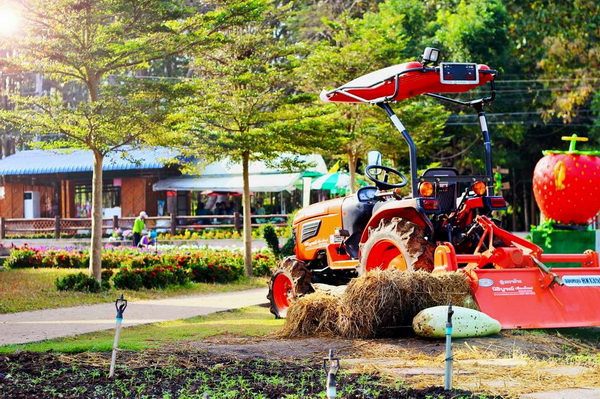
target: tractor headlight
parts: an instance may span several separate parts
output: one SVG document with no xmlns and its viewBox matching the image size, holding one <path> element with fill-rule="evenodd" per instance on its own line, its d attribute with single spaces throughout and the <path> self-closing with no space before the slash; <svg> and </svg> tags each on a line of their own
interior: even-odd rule
<svg viewBox="0 0 600 399">
<path fill-rule="evenodd" d="M 421 196 L 425 197 L 429 197 L 433 196 L 434 192 L 434 188 L 432 183 L 428 182 L 423 182 L 419 184 L 419 192 Z"/>
<path fill-rule="evenodd" d="M 486 184 L 480 181 L 478 181 L 474 183 L 472 187 L 472 190 L 475 194 L 479 196 L 483 196 L 485 195 L 487 191 L 487 187 Z"/>
</svg>

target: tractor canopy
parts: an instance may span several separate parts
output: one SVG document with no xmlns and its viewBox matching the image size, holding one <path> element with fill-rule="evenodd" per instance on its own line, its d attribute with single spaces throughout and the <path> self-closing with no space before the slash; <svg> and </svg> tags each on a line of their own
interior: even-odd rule
<svg viewBox="0 0 600 399">
<path fill-rule="evenodd" d="M 438 66 L 430 67 L 420 62 L 409 62 L 384 68 L 364 75 L 342 86 L 330 91 L 322 91 L 320 97 L 322 101 L 329 102 L 357 103 L 362 102 L 371 103 L 394 102 L 428 93 L 455 93 L 466 92 L 493 80 L 496 73 L 486 65 L 471 63 L 442 63 Z"/>
</svg>

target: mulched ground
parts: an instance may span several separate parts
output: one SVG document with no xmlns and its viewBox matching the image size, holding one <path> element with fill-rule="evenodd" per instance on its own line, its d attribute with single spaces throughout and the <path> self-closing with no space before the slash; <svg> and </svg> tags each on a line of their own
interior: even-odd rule
<svg viewBox="0 0 600 399">
<path fill-rule="evenodd" d="M 331 348 L 339 358 L 366 357 L 385 358 L 405 351 L 434 359 L 445 351 L 443 342 L 423 339 L 408 334 L 395 339 L 354 340 L 319 337 L 283 339 L 277 337 L 245 338 L 222 336 L 139 352 L 119 351 L 115 379 L 108 378 L 111 353 L 90 353 L 70 354 L 22 352 L 0 356 L 0 398 L 239 398 L 325 398 L 326 373 L 323 369 L 323 358 Z M 500 356 L 509 356 L 517 352 L 538 359 L 561 358 L 575 354 L 592 354 L 600 352 L 600 336 L 598 328 L 532 332 L 520 331 L 503 331 L 495 336 L 453 341 L 455 351 L 468 346 L 483 348 Z M 432 386 L 422 389 L 412 389 L 406 385 L 392 386 L 390 380 L 374 371 L 370 373 L 350 374 L 342 370 L 337 377 L 338 398 L 397 398 L 460 399 L 475 398 L 500 399 L 501 396 L 479 395 L 463 390 L 445 391 L 441 386 Z"/>
<path fill-rule="evenodd" d="M 24 352 L 0 356 L 0 398 L 121 398 L 126 397 L 163 398 L 324 398 L 326 376 L 321 363 L 313 360 L 306 362 L 297 361 L 241 360 L 230 357 L 218 357 L 204 352 L 184 351 L 119 352 L 119 366 L 114 379 L 108 379 L 110 354 L 85 353 L 74 355 Z M 401 387 L 392 387 L 375 375 L 358 375 L 341 373 L 337 377 L 338 398 L 433 398 L 437 399 L 454 398 L 478 398 L 468 391 L 458 390 L 445 391 L 442 387 L 430 387 L 420 390 Z"/>
</svg>

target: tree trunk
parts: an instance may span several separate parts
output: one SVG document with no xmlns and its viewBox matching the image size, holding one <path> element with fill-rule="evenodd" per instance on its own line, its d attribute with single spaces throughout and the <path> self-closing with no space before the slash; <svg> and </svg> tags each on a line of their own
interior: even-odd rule
<svg viewBox="0 0 600 399">
<path fill-rule="evenodd" d="M 355 183 L 356 179 L 355 180 L 356 172 L 357 158 L 356 154 L 354 150 L 350 150 L 347 152 L 348 158 L 348 166 L 350 177 L 350 187 L 351 193 L 355 193 L 356 191 Z"/>
<path fill-rule="evenodd" d="M 252 263 L 252 238 L 251 213 L 250 188 L 249 183 L 249 152 L 244 152 L 242 161 L 243 171 L 243 231 L 244 253 L 244 258 L 245 272 L 247 276 L 253 276 Z"/>
<path fill-rule="evenodd" d="M 87 74 L 88 77 L 87 82 L 88 92 L 89 98 L 91 102 L 97 102 L 100 98 L 100 82 L 102 75 L 98 73 L 92 71 L 88 71 Z"/>
<path fill-rule="evenodd" d="M 101 283 L 101 265 L 102 243 L 102 210 L 103 166 L 103 155 L 95 149 L 94 152 L 93 172 L 92 181 L 92 219 L 90 254 L 89 275 Z"/>
</svg>

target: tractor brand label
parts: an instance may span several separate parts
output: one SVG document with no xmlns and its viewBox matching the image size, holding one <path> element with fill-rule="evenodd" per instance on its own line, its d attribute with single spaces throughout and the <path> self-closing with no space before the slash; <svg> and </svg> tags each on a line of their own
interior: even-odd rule
<svg viewBox="0 0 600 399">
<path fill-rule="evenodd" d="M 565 286 L 574 287 L 585 287 L 600 286 L 600 276 L 566 276 L 561 276 Z"/>
<path fill-rule="evenodd" d="M 510 285 L 499 287 L 500 286 L 495 286 L 491 288 L 494 296 L 518 296 L 531 295 L 535 295 L 533 288 L 533 286 L 524 285 L 520 285 L 514 284 L 516 285 Z M 504 284 L 507 284 L 505 280 Z"/>
<path fill-rule="evenodd" d="M 521 284 L 523 283 L 522 280 L 516 279 L 512 279 L 510 280 L 501 280 L 499 281 L 501 285 L 514 284 Z"/>
<path fill-rule="evenodd" d="M 493 285 L 494 285 L 494 281 L 491 279 L 484 278 L 479 280 L 479 286 L 484 287 L 489 287 Z"/>
<path fill-rule="evenodd" d="M 306 243 L 305 246 L 308 250 L 308 248 L 316 247 L 325 246 L 328 244 L 328 240 L 326 239 L 321 239 L 317 240 L 309 242 Z"/>
</svg>

